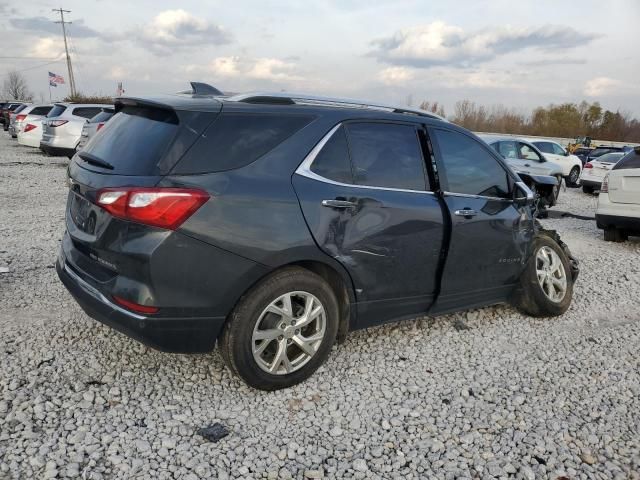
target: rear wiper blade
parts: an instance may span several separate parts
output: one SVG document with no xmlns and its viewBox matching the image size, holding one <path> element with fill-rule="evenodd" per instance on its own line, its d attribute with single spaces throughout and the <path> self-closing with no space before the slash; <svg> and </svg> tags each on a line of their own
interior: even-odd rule
<svg viewBox="0 0 640 480">
<path fill-rule="evenodd" d="M 77 154 L 81 159 L 90 164 L 91 164 L 112 170 L 115 169 L 113 165 L 95 156 L 85 152 L 82 152 Z"/>
</svg>

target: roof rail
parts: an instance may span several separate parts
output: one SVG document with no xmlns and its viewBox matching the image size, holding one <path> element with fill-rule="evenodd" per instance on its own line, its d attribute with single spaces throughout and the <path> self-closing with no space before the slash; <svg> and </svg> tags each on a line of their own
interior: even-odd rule
<svg viewBox="0 0 640 480">
<path fill-rule="evenodd" d="M 422 110 L 368 102 L 357 100 L 347 99 L 284 93 L 266 93 L 257 92 L 253 93 L 241 94 L 227 98 L 227 100 L 255 104 L 305 105 L 335 107 L 336 108 L 350 108 L 383 111 L 390 113 L 394 113 L 407 114 L 447 121 L 446 119 L 436 114 Z"/>
</svg>

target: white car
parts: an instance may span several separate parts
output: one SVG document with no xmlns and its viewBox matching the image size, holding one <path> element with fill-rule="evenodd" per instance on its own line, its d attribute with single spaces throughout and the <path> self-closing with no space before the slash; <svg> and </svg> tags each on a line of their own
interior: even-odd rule
<svg viewBox="0 0 640 480">
<path fill-rule="evenodd" d="M 105 105 L 95 104 L 56 103 L 45 119 L 42 124 L 43 130 L 40 148 L 46 155 L 62 156 L 66 156 L 70 158 L 74 155 L 80 140 L 83 126 L 88 120 L 98 114 Z"/>
<path fill-rule="evenodd" d="M 625 152 L 611 152 L 603 155 L 593 160 L 586 163 L 580 177 L 580 181 L 584 193 L 591 194 L 596 190 L 600 190 L 602 182 L 609 171 L 625 156 Z"/>
<path fill-rule="evenodd" d="M 15 116 L 9 127 L 9 132 L 14 139 L 22 131 L 29 122 L 32 122 L 37 119 L 41 119 L 45 117 L 54 106 L 51 104 L 37 104 L 33 105 L 28 105 L 17 114 Z"/>
<path fill-rule="evenodd" d="M 22 131 L 18 132 L 17 138 L 20 145 L 32 147 L 39 148 L 42 137 L 42 122 L 45 118 L 44 117 L 41 119 L 36 119 L 29 122 L 25 125 Z"/>
<path fill-rule="evenodd" d="M 611 169 L 602 182 L 596 213 L 597 227 L 604 230 L 604 240 L 609 241 L 625 241 L 629 235 L 640 235 L 640 146 L 630 152 Z"/>
<path fill-rule="evenodd" d="M 580 158 L 571 154 L 558 143 L 548 140 L 544 140 L 537 138 L 524 138 L 538 148 L 544 154 L 547 159 L 556 163 L 562 167 L 563 175 L 565 179 L 565 183 L 569 186 L 577 187 L 580 174 L 583 168 Z"/>
</svg>

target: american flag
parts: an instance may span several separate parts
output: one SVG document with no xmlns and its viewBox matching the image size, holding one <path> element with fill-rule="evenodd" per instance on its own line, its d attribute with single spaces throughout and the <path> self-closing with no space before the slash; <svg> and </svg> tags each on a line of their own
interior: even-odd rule
<svg viewBox="0 0 640 480">
<path fill-rule="evenodd" d="M 64 78 L 61 76 L 51 72 L 48 72 L 49 78 L 49 82 L 50 86 L 57 87 L 58 84 L 65 84 Z"/>
</svg>

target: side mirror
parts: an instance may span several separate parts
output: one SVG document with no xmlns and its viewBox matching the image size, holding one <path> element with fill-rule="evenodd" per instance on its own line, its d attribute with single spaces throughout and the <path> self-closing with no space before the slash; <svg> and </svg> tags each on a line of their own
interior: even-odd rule
<svg viewBox="0 0 640 480">
<path fill-rule="evenodd" d="M 514 195 L 513 199 L 515 204 L 519 206 L 523 206 L 530 205 L 534 202 L 535 196 L 532 190 L 522 181 L 517 181 L 519 182 L 515 182 Z"/>
<path fill-rule="evenodd" d="M 566 157 L 570 156 L 570 154 L 568 150 L 564 150 L 564 156 L 568 156 Z"/>
</svg>

